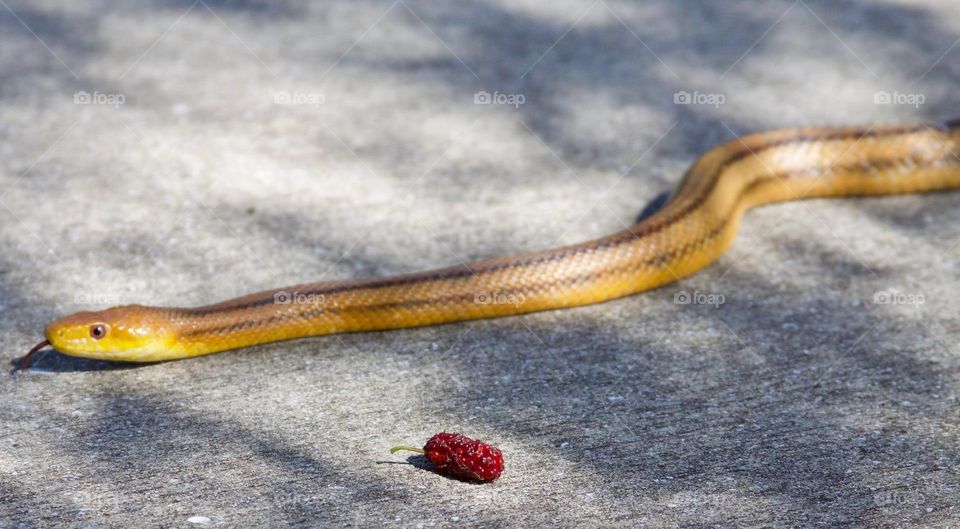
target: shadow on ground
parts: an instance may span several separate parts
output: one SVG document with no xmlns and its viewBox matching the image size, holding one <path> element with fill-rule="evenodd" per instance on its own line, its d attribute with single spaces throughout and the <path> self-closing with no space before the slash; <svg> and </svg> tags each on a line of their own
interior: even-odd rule
<svg viewBox="0 0 960 529">
<path fill-rule="evenodd" d="M 283 379 L 308 398 L 347 387 L 341 375 L 390 361 L 409 366 L 410 374 L 394 375 L 417 388 L 416 413 L 421 417 L 457 417 L 579 471 L 596 482 L 606 522 L 688 526 L 925 524 L 949 521 L 957 496 L 956 366 L 945 340 L 954 329 L 951 313 L 901 313 L 870 302 L 875 291 L 910 271 L 867 264 L 814 239 L 795 234 L 774 244 L 782 265 L 723 262 L 691 280 L 635 298 L 568 311 L 422 330 L 317 339 L 263 347 L 151 369 L 116 370 L 107 364 L 47 355 L 40 366 L 59 375 L 6 381 L 4 393 L 89 391 L 75 413 L 44 402 L 24 404 L 40 414 L 35 443 L 54 446 L 74 476 L 53 476 L 39 492 L 28 475 L 0 482 L 6 519 L 62 525 L 64 511 L 178 520 L 195 511 L 230 512 L 228 521 L 359 524 L 405 511 L 396 504 L 418 504 L 445 516 L 454 511 L 446 499 L 371 479 L 369 454 L 358 448 L 352 461 L 340 452 L 327 458 L 310 436 L 321 426 L 307 423 L 310 410 L 274 406 Z M 532 102 L 516 110 L 520 120 L 574 172 L 593 167 L 600 157 L 612 170 L 637 159 L 636 136 L 651 144 L 672 121 L 678 128 L 648 156 L 688 162 L 711 145 L 766 123 L 764 117 L 739 117 L 708 108 L 672 104 L 672 93 L 697 85 L 690 72 L 705 71 L 716 79 L 752 45 L 757 55 L 782 53 L 774 39 L 757 40 L 791 4 L 802 15 L 805 5 L 772 1 L 759 13 L 753 3 L 734 4 L 721 10 L 688 0 L 640 6 L 609 2 L 642 43 L 615 18 L 575 28 L 557 42 L 570 23 L 494 3 L 470 2 L 448 7 L 413 1 L 394 7 L 403 25 L 422 29 L 418 14 L 459 57 L 393 59 L 362 49 L 343 58 L 343 67 L 392 79 L 425 76 L 467 100 L 479 89 L 516 90 Z M 951 61 L 925 73 L 920 62 L 956 38 L 931 12 L 903 6 L 807 2 L 845 40 L 881 49 L 892 40 L 910 39 L 884 57 L 861 50 L 876 70 L 906 79 L 920 78 L 919 89 L 938 94 L 958 76 Z M 952 197 L 905 203 L 908 215 L 879 199 L 854 203 L 859 213 L 900 236 L 957 239 Z M 562 93 L 593 94 L 620 108 L 655 112 L 658 127 L 637 123 L 617 126 L 645 130 L 622 141 L 587 140 L 575 130 L 576 110 L 565 106 Z M 69 48 L 71 64 L 94 61 L 101 45 L 79 28 L 97 25 L 96 16 L 78 20 L 18 4 L 18 14 L 54 48 Z M 561 477 L 543 486 L 555 501 L 508 516 L 492 508 L 475 519 L 494 526 L 554 519 L 583 524 L 583 512 L 569 513 L 560 498 L 583 500 L 584 491 L 565 489 Z M 318 240 L 280 227 L 309 222 L 279 204 L 243 224 L 244 233 L 273 231 L 280 246 L 308 248 Z M 279 11 L 261 2 L 208 2 L 209 8 L 266 27 L 303 16 L 325 17 L 290 3 Z M 62 92 L 76 89 L 69 75 L 47 64 L 27 72 L 6 66 L 0 79 L 19 78 L 5 94 L 14 98 L 43 78 Z M 404 173 L 421 145 L 388 132 L 389 148 L 363 151 L 365 161 Z M 48 317 L 24 286 L 3 284 L 3 306 L 39 321 Z M 32 420 L 13 407 L 3 411 L 13 452 L 27 454 Z M 402 270 L 410 266 L 388 252 L 345 257 L 360 271 Z M 698 290 L 726 296 L 721 306 L 675 304 L 675 293 Z M 212 413 L 206 403 L 220 395 L 210 387 L 237 386 L 231 413 Z M 216 211 L 238 224 L 244 212 L 258 203 L 222 202 Z M 327 424 L 324 440 L 343 440 L 365 424 Z M 356 395 L 343 401 L 340 419 L 378 399 Z M 678 181 L 680 174 L 639 182 L 652 195 Z M 815 291 L 796 273 L 790 263 L 809 263 L 807 274 L 823 274 Z M 837 43 L 815 40 L 803 52 L 814 56 L 837 51 Z M 189 2 L 149 2 L 140 10 L 183 11 Z M 918 113 L 931 120 L 958 102 L 952 97 Z M 519 173 L 507 183 L 523 188 L 552 185 Z M 518 452 L 518 474 L 537 465 Z M 16 34 L 18 22 L 0 17 L 0 26 Z M 137 86 L 143 99 L 156 96 L 157 87 Z M 643 164 L 626 174 L 633 183 L 642 178 Z M 22 252 L 10 251 L 5 266 L 14 267 Z M 296 367 L 306 361 L 324 365 L 329 371 Z M 523 70 L 553 46 L 528 76 Z M 424 186 L 444 185 L 444 175 L 434 176 Z M 646 48 L 679 71 L 674 76 Z M 96 247 L 110 237 L 78 242 Z M 480 78 L 464 73 L 463 60 Z"/>
</svg>

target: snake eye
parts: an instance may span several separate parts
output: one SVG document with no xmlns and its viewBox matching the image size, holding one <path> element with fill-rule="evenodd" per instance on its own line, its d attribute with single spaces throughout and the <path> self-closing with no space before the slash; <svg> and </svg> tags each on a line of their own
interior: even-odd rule
<svg viewBox="0 0 960 529">
<path fill-rule="evenodd" d="M 99 340 L 105 336 L 107 332 L 107 329 L 105 325 L 101 323 L 96 323 L 98 324 L 93 324 L 90 328 L 90 336 L 95 339 Z"/>
</svg>

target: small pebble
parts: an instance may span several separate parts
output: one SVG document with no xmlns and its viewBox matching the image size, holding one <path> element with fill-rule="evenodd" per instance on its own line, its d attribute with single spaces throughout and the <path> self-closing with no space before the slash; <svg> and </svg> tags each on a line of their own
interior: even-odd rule
<svg viewBox="0 0 960 529">
<path fill-rule="evenodd" d="M 203 516 L 194 516 L 187 519 L 188 522 L 194 524 L 208 524 L 212 521 L 210 518 Z"/>
</svg>

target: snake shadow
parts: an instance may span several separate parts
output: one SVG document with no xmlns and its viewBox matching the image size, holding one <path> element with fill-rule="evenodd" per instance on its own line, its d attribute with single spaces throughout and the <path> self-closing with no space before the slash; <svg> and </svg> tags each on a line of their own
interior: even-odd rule
<svg viewBox="0 0 960 529">
<path fill-rule="evenodd" d="M 10 367 L 9 374 L 17 376 L 27 376 L 40 373 L 61 373 L 103 371 L 116 371 L 129 370 L 151 365 L 143 363 L 108 361 L 75 357 L 63 354 L 53 350 L 46 350 L 45 352 L 37 354 L 28 367 L 23 369 L 22 363 L 23 357 L 8 361 Z"/>
</svg>

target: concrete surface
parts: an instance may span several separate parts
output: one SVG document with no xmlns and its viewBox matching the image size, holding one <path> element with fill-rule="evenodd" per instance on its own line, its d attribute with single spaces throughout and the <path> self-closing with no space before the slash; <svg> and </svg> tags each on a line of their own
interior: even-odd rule
<svg viewBox="0 0 960 529">
<path fill-rule="evenodd" d="M 139 2 L 2 0 L 0 18 L 0 351 L 11 363 L 39 339 L 43 323 L 68 312 L 117 304 L 193 305 L 307 280 L 391 274 L 583 240 L 617 230 L 658 194 L 673 187 L 700 152 L 735 135 L 779 127 L 949 118 L 960 115 L 960 6 L 947 0 L 852 2 L 822 0 L 750 2 L 555 0 L 433 2 L 425 0 L 308 2 L 143 0 Z M 238 526 L 483 527 L 948 527 L 960 525 L 958 298 L 958 194 L 782 204 L 750 213 L 735 247 L 716 265 L 686 282 L 633 298 L 575 310 L 409 331 L 312 339 L 136 368 L 46 355 L 23 377 L 0 376 L 0 527 Z M 482 486 L 446 479 L 387 449 L 396 443 L 418 443 L 439 430 L 457 430 L 499 444 L 508 468 L 500 482 Z M 502 104 L 474 104 L 481 90 Z"/>
</svg>

